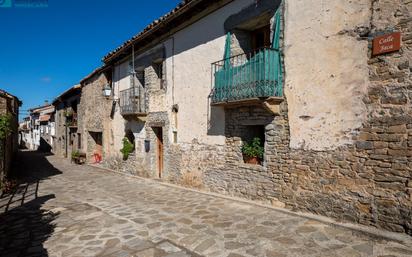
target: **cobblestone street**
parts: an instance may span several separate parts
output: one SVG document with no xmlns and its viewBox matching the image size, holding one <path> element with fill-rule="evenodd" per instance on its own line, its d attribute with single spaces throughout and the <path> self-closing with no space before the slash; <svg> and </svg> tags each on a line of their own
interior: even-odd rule
<svg viewBox="0 0 412 257">
<path fill-rule="evenodd" d="M 0 256 L 79 256 L 109 256 L 118 257 L 129 256 L 150 257 L 214 256 L 218 257 L 265 256 L 279 257 L 288 256 L 346 256 L 350 257 L 363 256 L 412 256 L 411 246 L 372 237 L 343 228 L 257 206 L 167 186 L 152 181 L 129 178 L 88 166 L 75 166 L 67 161 L 33 152 L 22 152 L 16 167 L 25 180 L 15 195 L 11 196 L 6 195 L 1 197 L 0 234 Z"/>
</svg>

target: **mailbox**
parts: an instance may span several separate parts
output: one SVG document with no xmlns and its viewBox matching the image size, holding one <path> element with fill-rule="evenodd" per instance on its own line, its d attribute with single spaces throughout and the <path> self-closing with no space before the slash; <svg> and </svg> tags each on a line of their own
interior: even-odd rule
<svg viewBox="0 0 412 257">
<path fill-rule="evenodd" d="M 144 142 L 145 152 L 149 152 L 150 150 L 150 140 L 145 140 Z"/>
</svg>

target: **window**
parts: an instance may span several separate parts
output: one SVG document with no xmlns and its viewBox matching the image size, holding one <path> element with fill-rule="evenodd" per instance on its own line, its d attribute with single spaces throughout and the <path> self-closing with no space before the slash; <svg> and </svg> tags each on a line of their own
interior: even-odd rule
<svg viewBox="0 0 412 257">
<path fill-rule="evenodd" d="M 245 163 L 262 165 L 264 158 L 265 134 L 265 127 L 262 125 L 252 125 L 248 126 L 244 126 L 242 129 L 242 134 L 241 138 L 243 143 L 242 150 L 243 158 Z M 252 155 L 249 154 L 257 154 L 261 156 Z M 258 144 L 256 147 L 256 142 L 258 139 Z"/>
<path fill-rule="evenodd" d="M 177 132 L 178 133 L 177 131 L 173 131 L 173 140 L 174 144 L 177 144 L 178 138 Z"/>
<path fill-rule="evenodd" d="M 174 125 L 173 134 L 173 142 L 176 144 L 178 140 L 178 130 L 177 132 L 178 126 L 178 105 L 174 105 L 172 109 L 173 121 L 173 127 Z"/>
<path fill-rule="evenodd" d="M 245 142 L 251 142 L 254 138 L 258 137 L 263 145 L 265 141 L 265 127 L 262 125 L 251 125 L 249 126 L 244 126 L 244 132 L 242 137 L 242 141 Z"/>
<path fill-rule="evenodd" d="M 81 135 L 82 134 L 78 133 L 78 149 L 81 149 L 82 146 Z"/>
<path fill-rule="evenodd" d="M 131 131 L 133 130 L 128 129 L 125 134 L 125 139 L 126 137 L 129 141 L 129 142 L 133 144 L 134 147 L 135 145 L 135 137 L 133 132 Z"/>
<path fill-rule="evenodd" d="M 160 89 L 164 89 L 165 84 L 164 81 L 164 63 L 162 60 L 161 62 L 155 63 L 154 62 L 153 67 L 158 78 L 160 83 Z"/>
<path fill-rule="evenodd" d="M 144 89 L 145 85 L 145 73 L 144 69 L 140 70 L 137 70 L 136 73 L 137 82 L 140 83 L 141 87 L 143 87 Z"/>
</svg>

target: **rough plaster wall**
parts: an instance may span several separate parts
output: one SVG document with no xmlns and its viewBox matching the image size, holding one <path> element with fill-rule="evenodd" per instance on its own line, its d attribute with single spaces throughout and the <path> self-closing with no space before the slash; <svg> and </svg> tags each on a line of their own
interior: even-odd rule
<svg viewBox="0 0 412 257">
<path fill-rule="evenodd" d="M 110 152 L 110 155 L 119 155 L 119 152 L 122 147 L 122 140 L 125 134 L 125 121 L 123 117 L 120 113 L 119 103 L 116 103 L 115 112 L 113 117 L 112 126 L 112 131 L 111 136 L 113 139 L 113 147 Z M 129 65 L 128 61 L 119 64 L 114 67 L 113 82 L 114 80 L 114 99 L 119 99 L 120 95 L 120 91 L 124 90 L 130 87 L 130 78 L 128 73 Z"/>
<path fill-rule="evenodd" d="M 361 126 L 365 117 L 366 109 L 362 101 L 369 83 L 367 57 L 368 45 L 367 41 L 360 41 L 346 32 L 369 26 L 371 11 L 371 0 L 348 1 L 332 0 L 328 1 L 316 0 L 294 0 L 285 2 L 285 44 L 284 48 L 286 77 L 285 92 L 288 101 L 289 109 L 290 134 L 291 138 L 290 144 L 291 148 L 302 148 L 308 150 L 323 150 L 332 149 L 351 142 L 353 132 Z"/>
<path fill-rule="evenodd" d="M 223 26 L 225 21 L 229 16 L 254 3 L 254 0 L 237 0 L 211 14 L 174 35 L 175 44 L 174 59 L 174 69 L 167 68 L 174 73 L 175 101 L 174 103 L 179 105 L 178 122 L 179 126 L 178 131 L 179 142 L 188 143 L 195 139 L 202 144 L 213 144 L 224 145 L 224 111 L 220 108 L 211 108 L 208 99 L 211 89 L 211 63 L 218 61 L 223 59 L 226 35 Z M 172 58 L 173 52 L 168 43 L 166 47 L 168 59 Z M 168 85 L 173 85 L 170 71 L 168 74 Z M 170 65 L 169 60 L 166 64 Z"/>
<path fill-rule="evenodd" d="M 167 110 L 165 98 L 165 93 L 167 92 L 163 89 L 160 89 L 160 80 L 153 66 L 151 65 L 146 68 L 145 69 L 145 87 L 147 91 L 148 96 L 148 111 L 151 112 L 162 112 Z M 162 72 L 165 73 L 165 70 Z"/>
</svg>

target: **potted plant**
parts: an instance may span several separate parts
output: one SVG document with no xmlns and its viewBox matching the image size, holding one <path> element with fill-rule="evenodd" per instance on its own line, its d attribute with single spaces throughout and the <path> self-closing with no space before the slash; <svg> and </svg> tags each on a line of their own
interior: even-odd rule
<svg viewBox="0 0 412 257">
<path fill-rule="evenodd" d="M 71 154 L 71 157 L 73 162 L 77 163 L 78 160 L 80 156 L 80 152 L 76 150 L 77 151 L 73 151 Z"/>
<path fill-rule="evenodd" d="M 134 150 L 134 145 L 127 139 L 129 138 L 124 138 L 123 141 L 123 148 L 120 150 L 123 155 L 123 160 L 127 160 L 129 156 Z"/>
<path fill-rule="evenodd" d="M 78 150 L 71 152 L 72 163 L 73 162 L 77 164 L 84 164 L 86 160 L 86 154 L 81 152 Z"/>
<path fill-rule="evenodd" d="M 260 138 L 256 137 L 254 138 L 253 138 L 252 142 L 247 142 L 242 146 L 242 150 L 243 156 L 245 163 L 259 165 L 257 164 L 261 164 L 262 159 L 263 161 L 264 148 L 261 143 L 261 142 Z"/>
</svg>

